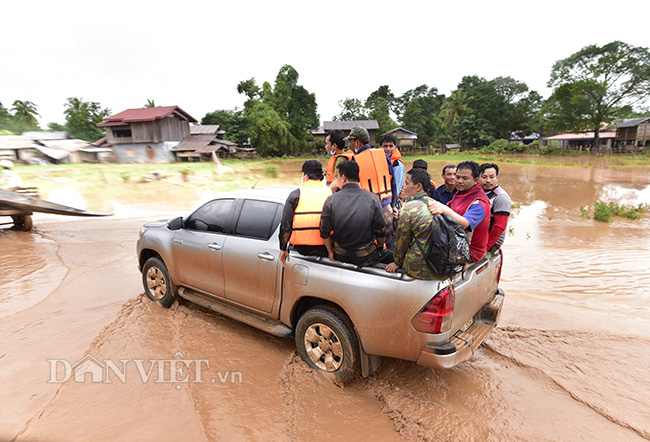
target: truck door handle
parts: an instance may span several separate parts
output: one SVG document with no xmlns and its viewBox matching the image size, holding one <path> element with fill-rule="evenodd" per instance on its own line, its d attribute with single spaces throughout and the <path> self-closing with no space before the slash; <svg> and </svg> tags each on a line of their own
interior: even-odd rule
<svg viewBox="0 0 650 442">
<path fill-rule="evenodd" d="M 276 258 L 273 255 L 267 252 L 263 252 L 265 253 L 258 253 L 257 256 L 259 258 L 266 261 L 272 261 Z"/>
<path fill-rule="evenodd" d="M 183 244 L 183 241 L 179 239 L 173 239 L 173 241 L 174 243 Z"/>
<path fill-rule="evenodd" d="M 210 243 L 209 245 L 208 243 L 208 248 L 209 248 L 216 251 L 221 250 L 221 246 L 219 244 L 215 243 Z"/>
</svg>

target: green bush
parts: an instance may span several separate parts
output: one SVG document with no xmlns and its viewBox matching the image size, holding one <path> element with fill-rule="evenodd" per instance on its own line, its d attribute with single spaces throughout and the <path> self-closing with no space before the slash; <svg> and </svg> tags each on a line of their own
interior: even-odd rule
<svg viewBox="0 0 650 442">
<path fill-rule="evenodd" d="M 491 143 L 491 144 L 480 149 L 481 152 L 486 153 L 521 153 L 525 151 L 526 145 L 517 142 L 513 142 L 503 139 L 498 139 Z"/>
<path fill-rule="evenodd" d="M 640 219 L 643 214 L 647 211 L 647 204 L 640 204 L 636 207 L 632 206 L 621 205 L 615 202 L 605 203 L 597 200 L 594 205 L 594 211 L 593 218 L 598 221 L 605 222 L 609 222 L 615 216 L 624 217 L 630 219 Z M 589 212 L 583 207 L 580 208 L 583 215 L 588 216 Z"/>
<path fill-rule="evenodd" d="M 270 164 L 265 166 L 264 171 L 263 173 L 265 177 L 270 178 L 277 178 L 279 175 L 279 171 L 277 166 L 272 164 Z"/>
</svg>

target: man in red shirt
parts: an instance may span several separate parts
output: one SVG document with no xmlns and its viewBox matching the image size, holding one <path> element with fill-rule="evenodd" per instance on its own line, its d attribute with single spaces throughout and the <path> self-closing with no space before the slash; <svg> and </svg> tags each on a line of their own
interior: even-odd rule
<svg viewBox="0 0 650 442">
<path fill-rule="evenodd" d="M 430 202 L 429 207 L 432 213 L 446 214 L 455 220 L 465 229 L 470 237 L 470 252 L 472 261 L 477 262 L 482 259 L 487 249 L 490 223 L 490 203 L 478 180 L 479 176 L 479 164 L 473 161 L 463 161 L 456 167 L 456 193 L 448 204 L 444 205 L 437 201 Z"/>
</svg>

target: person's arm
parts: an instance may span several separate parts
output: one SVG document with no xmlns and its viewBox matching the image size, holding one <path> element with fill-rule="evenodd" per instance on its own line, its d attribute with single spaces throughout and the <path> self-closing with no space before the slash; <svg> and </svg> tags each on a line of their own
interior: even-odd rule
<svg viewBox="0 0 650 442">
<path fill-rule="evenodd" d="M 444 214 L 449 216 L 457 222 L 464 228 L 467 229 L 470 225 L 469 221 L 466 218 L 452 210 L 450 207 L 443 204 L 436 200 L 432 201 L 428 204 L 429 209 L 432 214 Z"/>
<path fill-rule="evenodd" d="M 373 212 L 371 226 L 372 231 L 376 239 L 378 244 L 383 247 L 385 241 L 386 233 L 386 222 L 384 218 L 381 204 L 378 198 L 373 198 L 373 204 L 372 202 Z"/>
<path fill-rule="evenodd" d="M 490 249 L 497 241 L 505 230 L 506 229 L 509 216 L 501 214 L 494 214 L 494 223 L 491 230 L 489 234 L 488 244 L 487 248 Z"/>
<path fill-rule="evenodd" d="M 323 240 L 324 244 L 328 251 L 328 256 L 330 261 L 336 261 L 334 254 L 334 251 L 331 237 L 326 237 L 328 238 L 323 238 Z"/>
<path fill-rule="evenodd" d="M 399 195 L 397 191 L 397 187 L 395 177 L 395 172 L 390 160 L 390 157 L 386 154 L 385 154 L 387 162 L 389 173 L 391 177 L 391 207 L 395 207 L 396 202 Z"/>
<path fill-rule="evenodd" d="M 320 228 L 320 235 L 323 240 L 324 244 L 328 251 L 329 260 L 334 261 L 334 251 L 331 236 L 331 232 L 333 231 L 331 217 L 332 219 L 332 195 L 326 199 L 321 213 Z"/>
<path fill-rule="evenodd" d="M 398 267 L 402 266 L 409 247 L 413 241 L 414 237 L 411 227 L 410 213 L 406 210 L 401 213 L 395 233 L 394 256 L 394 262 Z"/>
<path fill-rule="evenodd" d="M 403 187 L 404 180 L 405 174 L 405 167 L 402 163 L 398 161 L 396 166 L 394 166 L 395 176 L 398 197 Z"/>
<path fill-rule="evenodd" d="M 280 261 L 284 267 L 286 261 L 290 258 L 287 249 L 292 232 L 293 218 L 295 213 L 295 209 L 298 204 L 300 196 L 300 189 L 295 189 L 289 196 L 284 206 L 283 214 L 281 222 L 279 234 L 280 252 Z"/>
</svg>

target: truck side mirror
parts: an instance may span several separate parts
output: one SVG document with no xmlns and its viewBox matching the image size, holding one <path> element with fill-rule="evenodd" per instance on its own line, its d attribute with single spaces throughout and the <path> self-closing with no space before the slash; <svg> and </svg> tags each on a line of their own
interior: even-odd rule
<svg viewBox="0 0 650 442">
<path fill-rule="evenodd" d="M 183 218 L 179 216 L 171 219 L 167 222 L 167 228 L 171 230 L 179 230 L 184 227 L 183 226 Z"/>
</svg>

